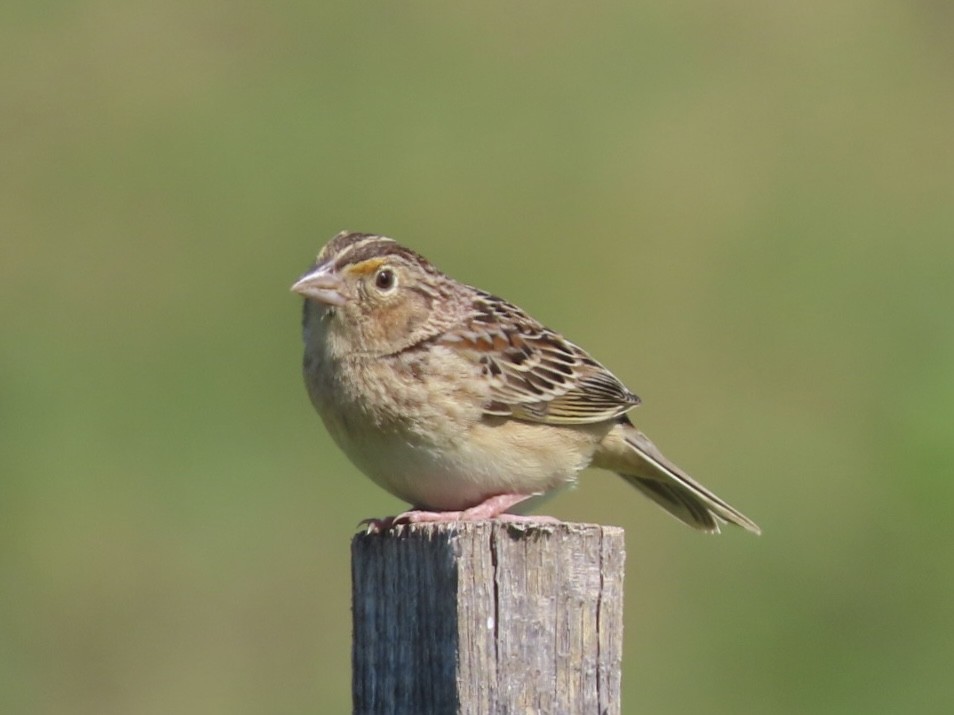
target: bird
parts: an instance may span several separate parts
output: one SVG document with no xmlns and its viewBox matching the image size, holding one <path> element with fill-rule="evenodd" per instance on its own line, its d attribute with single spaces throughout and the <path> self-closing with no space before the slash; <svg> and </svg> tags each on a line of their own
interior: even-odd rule
<svg viewBox="0 0 954 715">
<path fill-rule="evenodd" d="M 366 520 L 369 530 L 389 529 L 397 524 L 487 519 L 540 519 L 523 514 L 552 494 L 575 484 L 581 471 L 590 466 L 612 471 L 677 519 L 702 532 L 717 533 L 725 522 L 759 535 L 759 526 L 666 457 L 634 424 L 627 413 L 641 400 L 589 353 L 503 298 L 453 279 L 416 252 L 381 234 L 341 231 L 324 246 L 309 269 L 290 288 L 302 297 L 303 376 L 308 395 L 333 440 L 361 472 L 412 508 L 394 517 Z"/>
</svg>

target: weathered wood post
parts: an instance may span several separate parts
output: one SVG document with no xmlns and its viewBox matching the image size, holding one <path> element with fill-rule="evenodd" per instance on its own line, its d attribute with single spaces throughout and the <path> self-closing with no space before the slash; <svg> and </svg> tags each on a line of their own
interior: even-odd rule
<svg viewBox="0 0 954 715">
<path fill-rule="evenodd" d="M 484 521 L 402 526 L 382 534 L 358 534 L 352 541 L 353 615 L 353 682 L 354 712 L 358 715 L 582 715 L 612 715 L 620 713 L 624 541 L 622 528 L 570 523 L 531 524 Z"/>
</svg>

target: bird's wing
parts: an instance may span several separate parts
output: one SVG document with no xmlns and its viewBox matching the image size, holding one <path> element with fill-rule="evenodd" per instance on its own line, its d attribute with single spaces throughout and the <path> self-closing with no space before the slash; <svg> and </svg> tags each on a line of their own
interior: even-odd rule
<svg viewBox="0 0 954 715">
<path fill-rule="evenodd" d="M 443 335 L 441 341 L 480 365 L 482 374 L 488 383 L 490 398 L 484 407 L 485 414 L 553 424 L 577 424 L 601 422 L 621 415 L 639 403 L 639 398 L 631 392 L 608 370 L 579 347 L 546 328 L 517 307 L 495 296 L 475 290 L 473 310 L 463 324 Z"/>
</svg>

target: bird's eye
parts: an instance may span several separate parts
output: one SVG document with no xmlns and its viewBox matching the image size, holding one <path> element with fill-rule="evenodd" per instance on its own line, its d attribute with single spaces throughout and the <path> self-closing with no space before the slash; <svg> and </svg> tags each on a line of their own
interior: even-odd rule
<svg viewBox="0 0 954 715">
<path fill-rule="evenodd" d="M 390 291 L 396 286 L 396 277 L 394 271 L 389 268 L 382 268 L 375 274 L 375 286 L 382 291 Z"/>
</svg>

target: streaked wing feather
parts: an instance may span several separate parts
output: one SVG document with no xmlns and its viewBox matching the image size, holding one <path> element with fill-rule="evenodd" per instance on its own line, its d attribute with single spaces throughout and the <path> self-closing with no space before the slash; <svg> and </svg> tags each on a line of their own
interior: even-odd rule
<svg viewBox="0 0 954 715">
<path fill-rule="evenodd" d="M 485 414 L 555 424 L 574 424 L 600 422 L 623 414 L 640 401 L 609 371 L 580 348 L 546 328 L 515 306 L 494 296 L 476 290 L 472 316 L 462 328 L 443 339 L 479 363 L 489 384 L 491 398 L 485 407 Z"/>
</svg>

